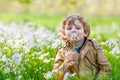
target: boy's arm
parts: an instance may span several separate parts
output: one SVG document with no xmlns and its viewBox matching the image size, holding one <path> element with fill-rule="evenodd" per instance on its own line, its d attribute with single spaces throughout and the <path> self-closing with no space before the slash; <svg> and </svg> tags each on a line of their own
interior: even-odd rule
<svg viewBox="0 0 120 80">
<path fill-rule="evenodd" d="M 53 69 L 56 74 L 60 74 L 58 73 L 64 74 L 64 67 L 65 69 L 64 64 L 64 57 L 65 59 L 64 53 L 62 49 L 60 49 L 57 53 L 54 64 L 54 69 Z"/>
<path fill-rule="evenodd" d="M 53 72 L 55 72 L 56 78 L 56 80 L 63 80 L 63 78 L 65 74 L 68 70 L 71 71 L 76 72 L 78 75 L 78 68 L 75 66 L 77 65 L 75 61 L 73 59 L 73 53 L 71 52 L 66 53 L 63 49 L 60 49 L 57 53 L 55 61 L 54 66 Z M 65 56 L 65 53 L 68 54 L 70 55 Z M 78 56 L 76 57 L 75 55 L 76 59 Z M 71 68 L 72 67 L 74 68 Z"/>
<path fill-rule="evenodd" d="M 103 51 L 100 45 L 98 44 L 96 47 L 97 54 L 97 58 L 98 66 L 100 70 L 98 74 L 98 78 L 97 76 L 98 80 L 103 77 L 101 76 L 105 74 L 105 76 L 109 76 L 110 74 L 111 68 L 110 64 L 105 56 Z"/>
</svg>

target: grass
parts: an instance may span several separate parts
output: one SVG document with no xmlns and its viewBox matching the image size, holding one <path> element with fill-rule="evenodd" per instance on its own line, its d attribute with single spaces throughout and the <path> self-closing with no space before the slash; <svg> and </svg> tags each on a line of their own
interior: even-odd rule
<svg viewBox="0 0 120 80">
<path fill-rule="evenodd" d="M 22 23 L 31 22 L 35 23 L 37 26 L 34 27 L 36 27 L 43 26 L 47 28 L 48 29 L 50 29 L 54 31 L 56 30 L 56 26 L 57 27 L 61 24 L 63 20 L 66 16 L 64 15 L 40 15 L 42 14 L 38 15 L 26 14 L 18 14 L 20 15 L 16 14 L 7 14 L 3 13 L 3 15 L 1 12 L 0 16 L 0 20 L 1 20 L 6 24 L 10 24 L 8 23 L 14 22 L 18 24 Z M 116 16 L 111 17 L 87 17 L 87 21 L 90 23 L 91 27 L 96 27 L 98 25 L 102 27 L 104 27 L 106 24 L 106 26 L 110 26 L 112 23 L 116 23 L 116 24 L 120 25 L 119 20 L 120 16 Z"/>
<path fill-rule="evenodd" d="M 22 75 L 22 80 L 34 79 L 35 80 L 45 80 L 44 75 L 47 72 L 52 70 L 54 61 L 48 62 L 50 63 L 45 63 L 41 60 L 37 59 L 40 58 L 38 57 L 45 53 L 50 52 L 50 54 L 44 58 L 51 59 L 49 58 L 54 58 L 58 49 L 60 46 L 56 48 L 51 48 L 52 43 L 48 43 L 50 44 L 44 46 L 40 46 L 40 44 L 38 44 L 38 47 L 31 48 L 29 53 L 25 54 L 23 49 L 22 48 L 18 49 L 23 53 L 23 61 L 22 61 L 20 66 L 15 66 L 13 61 L 12 63 L 14 66 L 15 67 L 11 67 L 11 71 L 14 68 L 18 68 L 16 69 L 21 70 L 20 73 L 16 74 L 13 72 L 8 73 L 10 74 L 5 74 L 3 70 L 5 66 L 5 63 L 1 61 L 0 66 L 0 80 L 4 80 L 8 78 L 10 78 L 10 80 L 17 80 L 19 75 Z M 19 14 L 21 15 L 15 14 L 0 14 L 0 22 L 1 20 L 4 24 L 8 24 L 8 25 L 12 22 L 14 22 L 18 24 L 18 25 L 22 23 L 32 22 L 35 23 L 35 26 L 32 27 L 38 28 L 42 26 L 49 30 L 51 30 L 56 33 L 56 29 L 60 24 L 66 16 L 62 15 L 55 15 L 51 16 L 45 15 L 41 15 L 23 14 Z M 119 33 L 118 30 L 120 29 L 119 16 L 117 17 L 88 17 L 87 19 L 88 21 L 91 25 L 92 29 L 96 31 L 96 33 L 92 34 L 91 37 L 94 38 L 98 39 L 101 43 L 102 42 L 109 40 L 112 36 L 113 39 L 118 40 L 120 39 L 117 34 Z M 110 62 L 112 69 L 109 80 L 119 80 L 120 72 L 120 57 L 118 58 L 117 58 L 110 53 L 113 47 L 110 47 L 103 45 L 103 49 L 106 50 L 105 54 Z M 9 58 L 14 54 L 14 50 L 17 48 L 13 48 L 9 46 L 8 47 L 6 42 L 3 43 L 0 43 L 0 48 L 5 55 Z M 114 23 L 115 23 L 118 25 L 117 28 L 110 28 L 115 26 L 110 26 Z M 23 62 L 27 59 L 29 59 L 29 61 L 27 63 Z M 108 29 L 113 29 L 114 31 L 115 32 L 110 32 L 113 31 Z M 22 70 L 23 67 L 27 69 L 26 70 Z M 42 54 L 37 54 L 40 52 L 42 52 Z M 106 32 L 105 30 L 102 30 L 106 28 Z M 98 30 L 97 32 L 97 28 L 99 28 Z M 53 80 L 55 79 L 51 79 L 49 80 Z M 50 45 L 50 47 L 47 46 Z M 100 39 L 99 37 L 100 35 Z M 98 26 L 100 27 L 97 27 Z"/>
</svg>

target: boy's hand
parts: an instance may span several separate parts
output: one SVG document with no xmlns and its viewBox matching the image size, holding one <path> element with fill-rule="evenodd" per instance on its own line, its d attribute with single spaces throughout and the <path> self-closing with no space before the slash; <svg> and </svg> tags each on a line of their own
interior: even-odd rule
<svg viewBox="0 0 120 80">
<path fill-rule="evenodd" d="M 69 69 L 70 73 L 72 70 L 72 73 L 75 72 L 78 74 L 78 54 L 76 52 L 68 51 L 65 55 L 64 68 L 65 68 L 64 72 L 68 71 Z"/>
<path fill-rule="evenodd" d="M 70 67 L 74 65 L 78 64 L 78 54 L 74 52 L 68 51 L 68 53 L 66 53 L 65 58 L 65 62 L 66 66 Z"/>
<path fill-rule="evenodd" d="M 70 68 L 75 66 L 76 63 L 74 61 L 70 61 L 69 63 L 64 62 L 65 72 L 70 69 Z"/>
<path fill-rule="evenodd" d="M 68 63 L 64 63 L 65 68 L 64 72 L 69 71 L 72 73 L 76 73 L 78 75 L 79 73 L 78 69 L 78 65 L 75 61 L 71 61 Z"/>
<path fill-rule="evenodd" d="M 78 59 L 78 54 L 76 52 L 68 51 L 65 55 L 65 62 L 68 63 L 72 61 L 77 61 Z"/>
</svg>

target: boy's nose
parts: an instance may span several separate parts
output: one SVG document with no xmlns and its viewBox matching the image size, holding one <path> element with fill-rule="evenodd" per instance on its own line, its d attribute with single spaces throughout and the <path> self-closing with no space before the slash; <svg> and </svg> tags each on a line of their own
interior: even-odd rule
<svg viewBox="0 0 120 80">
<path fill-rule="evenodd" d="M 73 30 L 72 29 L 72 33 L 75 33 L 77 31 Z"/>
<path fill-rule="evenodd" d="M 74 29 L 73 28 L 71 32 L 74 33 L 77 31 Z"/>
</svg>

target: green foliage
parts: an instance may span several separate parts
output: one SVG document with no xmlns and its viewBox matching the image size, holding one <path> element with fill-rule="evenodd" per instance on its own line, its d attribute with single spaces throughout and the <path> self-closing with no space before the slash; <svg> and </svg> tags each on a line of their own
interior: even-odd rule
<svg viewBox="0 0 120 80">
<path fill-rule="evenodd" d="M 27 3 L 28 4 L 32 2 L 32 0 L 17 0 L 21 3 Z"/>
<path fill-rule="evenodd" d="M 57 50 L 59 49 L 61 45 L 55 48 L 52 48 L 52 46 L 53 42 L 48 42 L 48 44 L 39 46 L 40 44 L 37 43 L 37 38 L 34 37 L 34 42 L 39 45 L 30 49 L 30 52 L 25 53 L 23 46 L 26 44 L 20 44 L 19 48 L 18 49 L 21 54 L 22 52 L 22 61 L 20 65 L 18 66 L 16 66 L 14 61 L 11 58 L 14 53 L 14 51 L 17 49 L 7 45 L 7 39 L 2 43 L 0 43 L 0 49 L 4 55 L 6 55 L 7 58 L 11 59 L 12 67 L 10 67 L 11 71 L 10 73 L 4 73 L 3 69 L 7 66 L 9 66 L 4 62 L 0 61 L 0 80 L 10 79 L 13 80 L 17 80 L 20 74 L 22 76 L 21 80 L 35 79 L 36 80 L 46 80 L 44 76 L 44 74 L 53 69 L 54 60 L 52 60 L 49 62 L 44 62 L 44 59 L 39 59 L 39 57 L 49 52 L 49 55 L 48 55 L 43 58 L 48 59 L 55 58 Z M 29 27 L 35 27 L 36 29 L 42 26 L 43 26 L 48 30 L 56 31 L 54 34 L 58 34 L 58 33 L 56 30 L 56 29 L 62 21 L 64 18 L 64 16 L 62 15 L 51 16 L 45 15 L 33 15 L 29 14 L 19 15 L 14 15 L 8 14 L 10 15 L 2 14 L 0 16 L 1 21 L 5 24 L 9 24 L 8 25 L 12 22 L 19 24 L 23 23 L 24 24 L 29 22 L 33 22 L 35 25 Z M 95 31 L 97 32 L 93 34 L 91 32 L 91 37 L 96 39 L 101 42 L 104 42 L 110 39 L 111 37 L 116 40 L 120 38 L 117 37 L 119 32 L 118 32 L 120 24 L 119 21 L 119 17 L 111 17 L 107 18 L 95 17 L 90 17 L 86 19 L 89 20 L 87 21 L 91 24 L 91 28 L 94 32 Z M 110 62 L 112 70 L 109 78 L 107 79 L 110 80 L 119 80 L 120 72 L 120 57 L 115 57 L 113 53 L 112 55 L 110 52 L 113 48 L 113 46 L 109 47 L 105 45 L 102 45 L 103 49 L 105 50 L 105 54 Z M 117 28 L 111 28 L 115 26 L 117 25 L 113 25 L 112 26 L 113 22 L 117 24 L 118 25 Z M 84 77 L 83 79 L 81 76 L 81 80 L 87 80 L 88 78 L 89 77 Z M 11 70 L 14 70 L 15 67 L 17 71 L 21 70 L 19 71 L 21 72 L 16 72 L 16 75 L 14 71 Z M 68 80 L 77 80 L 77 76 L 72 79 L 71 78 Z M 113 30 L 115 32 L 111 33 L 109 29 L 109 28 Z M 53 76 L 50 80 L 55 80 L 55 77 Z M 106 32 L 102 29 L 105 29 L 107 26 Z M 93 79 L 92 75 L 89 79 Z M 102 80 L 105 80 L 104 76 Z M 0 38 L 2 35 L 3 34 L 0 34 Z M 13 43 L 15 44 L 15 40 Z M 98 29 L 99 27 L 100 29 L 100 30 Z M 57 37 L 59 36 L 57 35 L 56 35 Z M 2 58 L 1 55 L 0 58 Z M 41 36 L 40 34 L 39 36 Z M 42 53 L 39 53 L 40 52 Z"/>
</svg>

